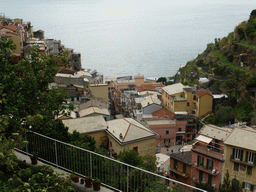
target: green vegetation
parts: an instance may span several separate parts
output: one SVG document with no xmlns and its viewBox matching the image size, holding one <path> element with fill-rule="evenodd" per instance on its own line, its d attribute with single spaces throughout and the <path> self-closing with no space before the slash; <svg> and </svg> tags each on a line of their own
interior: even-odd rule
<svg viewBox="0 0 256 192">
<path fill-rule="evenodd" d="M 255 40 L 256 36 L 256 10 L 252 10 L 249 20 L 241 23 L 235 28 L 234 32 L 229 33 L 228 36 L 221 39 L 215 38 L 213 43 L 208 44 L 204 52 L 198 56 L 195 60 L 189 61 L 185 67 L 179 70 L 179 71 L 175 76 L 175 83 L 181 82 L 185 85 L 196 86 L 200 88 L 204 88 L 213 87 L 219 89 L 230 97 L 221 101 L 214 107 L 214 115 L 209 117 L 205 118 L 205 122 L 221 126 L 234 121 L 245 121 L 249 124 L 255 120 L 254 114 L 255 108 L 254 102 L 256 83 L 256 58 L 255 54 L 256 48 Z M 200 85 L 198 81 L 200 77 L 206 77 L 210 80 L 208 84 Z M 217 114 L 223 110 L 226 111 L 228 116 L 224 116 Z"/>
<path fill-rule="evenodd" d="M 242 187 L 239 183 L 239 182 L 236 178 L 232 180 L 232 184 L 231 185 L 230 178 L 228 170 L 225 174 L 223 181 L 224 182 L 220 184 L 219 188 L 219 192 L 242 192 Z"/>
<path fill-rule="evenodd" d="M 37 172 L 28 167 L 24 169 L 19 162 L 13 152 L 14 147 L 22 148 L 28 143 L 24 141 L 24 136 L 29 129 L 66 142 L 72 142 L 76 145 L 86 148 L 94 149 L 94 145 L 95 141 L 91 138 L 85 137 L 77 133 L 73 135 L 68 133 L 68 128 L 63 125 L 63 123 L 55 118 L 61 114 L 65 114 L 67 109 L 72 110 L 74 106 L 70 105 L 66 109 L 65 105 L 67 96 L 65 92 L 54 89 L 48 89 L 48 83 L 52 82 L 55 75 L 60 66 L 68 66 L 69 64 L 66 53 L 57 57 L 40 55 L 38 49 L 34 49 L 31 53 L 31 56 L 18 62 L 14 62 L 14 57 L 10 54 L 15 47 L 11 40 L 4 37 L 0 37 L 0 93 L 0 165 L 1 169 L 0 174 L 0 191 L 73 191 L 69 179 L 54 173 L 52 169 L 42 167 L 38 168 Z M 40 147 L 35 151 L 31 151 L 31 153 L 36 152 L 40 155 L 40 153 L 44 146 Z M 52 151 L 43 151 L 47 153 Z"/>
</svg>

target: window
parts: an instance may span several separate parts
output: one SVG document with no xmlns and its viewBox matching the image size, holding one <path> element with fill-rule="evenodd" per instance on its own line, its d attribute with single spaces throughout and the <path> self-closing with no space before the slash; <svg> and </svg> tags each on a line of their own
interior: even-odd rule
<svg viewBox="0 0 256 192">
<path fill-rule="evenodd" d="M 247 150 L 246 155 L 246 161 L 249 163 L 253 164 L 255 160 L 254 161 L 255 157 L 255 153 L 249 152 Z"/>
<path fill-rule="evenodd" d="M 177 169 L 177 164 L 178 164 L 177 160 L 174 160 L 174 169 Z"/>
<path fill-rule="evenodd" d="M 166 130 L 166 133 L 164 134 L 168 135 L 169 134 L 169 130 Z"/>
<path fill-rule="evenodd" d="M 172 172 L 172 177 L 176 178 L 177 179 L 178 178 L 178 174 L 177 174 L 174 172 Z"/>
<path fill-rule="evenodd" d="M 213 170 L 214 161 L 207 159 L 207 169 L 212 170 Z"/>
<path fill-rule="evenodd" d="M 186 174 L 186 164 L 183 164 L 183 173 Z"/>
<path fill-rule="evenodd" d="M 198 164 L 197 162 L 198 166 L 200 166 L 204 167 L 204 157 L 200 156 L 198 156 Z"/>
<path fill-rule="evenodd" d="M 187 134 L 187 138 L 191 137 L 189 136 L 191 135 Z"/>
<path fill-rule="evenodd" d="M 138 146 L 134 147 L 133 146 L 133 150 L 137 152 L 138 152 Z"/>
<path fill-rule="evenodd" d="M 110 146 L 111 147 L 112 147 L 112 143 L 111 140 L 109 144 Z"/>
<path fill-rule="evenodd" d="M 190 104 L 191 103 L 187 102 L 187 106 L 190 106 Z"/>
<path fill-rule="evenodd" d="M 233 148 L 233 154 L 232 154 L 234 159 L 236 160 L 240 160 L 241 162 L 243 159 L 243 150 L 239 149 L 237 149 Z"/>
<path fill-rule="evenodd" d="M 246 171 L 246 165 L 241 164 L 240 167 L 240 171 L 245 173 Z"/>
<path fill-rule="evenodd" d="M 248 175 L 252 175 L 252 166 L 247 166 L 247 173 Z"/>
<path fill-rule="evenodd" d="M 256 185 L 254 185 L 253 190 L 253 192 L 256 192 Z"/>
<path fill-rule="evenodd" d="M 170 143 L 170 139 L 164 139 L 164 143 L 167 144 L 165 143 Z"/>
<path fill-rule="evenodd" d="M 244 182 L 244 187 L 245 189 L 249 189 L 250 191 L 251 184 L 246 182 Z"/>
<path fill-rule="evenodd" d="M 178 128 L 178 131 L 181 132 L 181 128 Z"/>
<path fill-rule="evenodd" d="M 74 101 L 74 99 L 75 98 L 71 97 L 71 101 Z"/>
<path fill-rule="evenodd" d="M 234 170 L 237 171 L 239 170 L 239 164 L 238 163 L 234 163 Z"/>
</svg>

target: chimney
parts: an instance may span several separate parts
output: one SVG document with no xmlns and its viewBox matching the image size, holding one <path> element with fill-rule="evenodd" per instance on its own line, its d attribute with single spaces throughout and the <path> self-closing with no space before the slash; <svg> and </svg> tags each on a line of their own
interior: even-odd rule
<svg viewBox="0 0 256 192">
<path fill-rule="evenodd" d="M 119 136 L 121 140 L 122 138 L 123 140 L 123 136 L 121 132 Z"/>
</svg>

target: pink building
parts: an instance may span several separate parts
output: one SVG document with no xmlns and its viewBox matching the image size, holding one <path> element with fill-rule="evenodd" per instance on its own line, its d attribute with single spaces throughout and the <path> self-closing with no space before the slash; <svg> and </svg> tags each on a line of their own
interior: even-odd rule
<svg viewBox="0 0 256 192">
<path fill-rule="evenodd" d="M 232 129 L 226 128 L 222 128 L 212 125 L 208 124 L 203 127 L 200 131 L 195 143 L 193 144 L 192 149 L 192 157 L 191 162 L 192 164 L 191 175 L 193 183 L 191 184 L 195 186 L 197 182 L 207 182 L 213 186 L 217 192 L 220 182 L 221 182 L 222 168 L 224 160 L 223 156 L 224 150 L 224 146 L 223 142 L 229 135 Z"/>
<path fill-rule="evenodd" d="M 156 143 L 157 147 L 172 146 L 176 144 L 181 144 L 185 141 L 187 141 L 186 130 L 187 121 L 179 121 L 171 119 L 158 119 L 156 120 L 147 120 L 146 123 L 150 129 L 154 131 L 159 134 L 159 136 L 156 141 Z"/>
</svg>

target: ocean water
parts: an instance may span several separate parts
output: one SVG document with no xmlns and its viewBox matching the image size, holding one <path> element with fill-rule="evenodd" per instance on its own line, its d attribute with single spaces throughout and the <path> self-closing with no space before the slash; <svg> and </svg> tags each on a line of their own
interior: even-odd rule
<svg viewBox="0 0 256 192">
<path fill-rule="evenodd" d="M 241 22 L 248 19 L 252 10 L 256 8 L 256 0 L 224 0 L 220 1 L 214 0 L 180 0 L 179 2 L 168 0 L 151 1 L 141 0 L 78 0 L 71 1 L 65 0 L 0 0 L 0 13 L 4 13 L 6 17 L 15 18 L 23 18 L 24 21 L 31 21 L 35 31 L 41 29 L 45 31 L 45 37 L 48 38 L 60 39 L 65 46 L 69 48 L 73 48 L 75 52 L 80 52 L 82 56 L 82 64 L 83 68 L 96 69 L 106 77 L 114 77 L 128 75 L 144 74 L 145 77 L 169 77 L 175 75 L 178 69 L 189 61 L 196 58 L 198 54 L 202 53 L 208 43 L 214 42 L 214 38 L 221 38 L 228 35 Z"/>
</svg>

